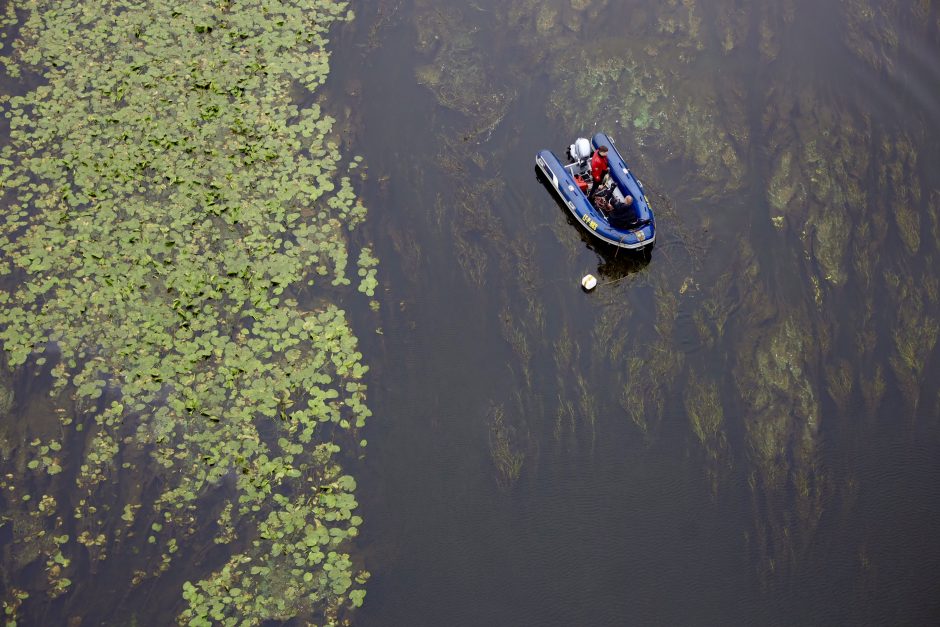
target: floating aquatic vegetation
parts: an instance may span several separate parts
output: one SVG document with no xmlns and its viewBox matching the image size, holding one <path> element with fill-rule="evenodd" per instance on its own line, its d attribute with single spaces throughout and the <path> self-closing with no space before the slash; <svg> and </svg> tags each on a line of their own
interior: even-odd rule
<svg viewBox="0 0 940 627">
<path fill-rule="evenodd" d="M 377 272 L 378 259 L 372 256 L 372 250 L 368 247 L 363 247 L 360 252 L 358 263 L 358 274 L 360 278 L 360 283 L 358 290 L 371 298 L 374 297 L 374 293 L 378 283 L 376 276 Z M 373 309 L 378 307 L 378 301 L 373 299 L 370 303 L 374 303 Z"/>
<path fill-rule="evenodd" d="M 352 17 L 343 2 L 206 4 L 112 2 L 96 7 L 78 2 L 20 4 L 22 20 L 11 67 L 44 70 L 45 84 L 5 103 L 12 133 L 1 155 L 0 193 L 8 214 L 0 226 L 1 268 L 6 276 L 0 334 L 12 366 L 51 367 L 63 438 L 35 434 L 2 462 L 20 464 L 2 495 L 15 526 L 16 562 L 4 569 L 13 573 L 45 558 L 47 585 L 29 587 L 21 613 L 46 597 L 87 592 L 74 563 L 80 554 L 127 568 L 129 589 L 176 566 L 180 550 L 195 555 L 205 529 L 232 549 L 224 566 L 198 559 L 186 564 L 181 620 L 193 623 L 254 624 L 302 615 L 333 625 L 363 599 L 366 574 L 348 555 L 361 520 L 353 514 L 355 483 L 334 460 L 347 433 L 352 441 L 367 417 L 362 355 L 343 311 L 319 298 L 311 309 L 297 300 L 302 287 L 335 290 L 347 285 L 348 233 L 365 218 L 331 136 L 332 119 L 316 105 L 300 110 L 292 101 L 293 89 L 317 89 L 329 71 L 326 34 L 332 23 Z M 359 252 L 360 291 L 373 295 L 376 261 L 368 247 Z M 75 471 L 69 502 L 52 499 L 64 489 L 63 468 Z"/>
<path fill-rule="evenodd" d="M 29 593 L 22 589 L 14 587 L 8 590 L 3 600 L 4 620 L 7 625 L 15 626 L 18 622 L 18 612 L 21 605 L 25 600 L 29 598 Z"/>
</svg>

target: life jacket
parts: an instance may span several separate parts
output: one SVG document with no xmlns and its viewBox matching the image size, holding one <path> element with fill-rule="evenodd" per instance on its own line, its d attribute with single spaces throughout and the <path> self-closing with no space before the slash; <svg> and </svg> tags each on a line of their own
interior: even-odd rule
<svg viewBox="0 0 940 627">
<path fill-rule="evenodd" d="M 601 155 L 599 151 L 595 151 L 591 160 L 591 172 L 593 180 L 596 182 L 600 181 L 608 170 L 608 165 L 607 158 Z"/>
</svg>

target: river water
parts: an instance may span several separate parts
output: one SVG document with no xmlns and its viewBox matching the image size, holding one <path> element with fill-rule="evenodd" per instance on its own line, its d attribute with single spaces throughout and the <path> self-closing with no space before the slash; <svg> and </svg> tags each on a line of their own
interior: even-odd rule
<svg viewBox="0 0 940 627">
<path fill-rule="evenodd" d="M 318 101 L 341 121 L 343 154 L 362 154 L 368 179 L 357 190 L 370 210 L 364 234 L 379 258 L 378 320 L 364 301 L 349 311 L 369 373 L 365 454 L 346 458 L 364 522 L 350 552 L 370 574 L 364 606 L 351 614 L 353 625 L 375 625 L 936 624 L 940 615 L 940 348 L 940 174 L 940 8 L 934 2 L 693 0 L 481 0 L 465 3 L 424 0 L 379 0 L 351 5 L 358 17 L 332 31 L 332 73 Z M 657 219 L 657 244 L 649 260 L 600 247 L 571 219 L 536 174 L 533 156 L 544 147 L 562 155 L 569 143 L 600 130 L 610 133 L 646 188 Z M 32 599 L 27 623 L 170 622 L 181 613 L 180 585 L 231 556 L 202 530 L 189 542 L 201 550 L 175 561 L 173 570 L 128 594 L 125 562 L 100 571 L 77 559 L 74 589 L 100 591 L 92 598 Z M 14 392 L 31 419 L 49 419 L 48 381 L 20 374 Z M 41 562 L 13 554 L 17 531 L 0 530 L 6 563 L 28 564 L 2 583 L 41 579 Z M 587 272 L 600 280 L 590 294 L 579 287 Z M 35 82 L 29 76 L 4 91 Z"/>
<path fill-rule="evenodd" d="M 940 480 L 940 362 L 937 351 L 940 178 L 936 173 L 940 124 L 940 12 L 930 3 L 792 2 L 445 2 L 384 0 L 359 10 L 355 25 L 338 36 L 331 87 L 360 117 L 350 145 L 367 159 L 370 181 L 364 192 L 381 264 L 383 334 L 364 340 L 372 358 L 370 448 L 362 475 L 363 550 L 373 578 L 358 625 L 929 624 L 940 618 Z M 607 130 L 646 185 L 657 217 L 658 239 L 650 262 L 598 248 L 568 217 L 534 173 L 534 154 L 545 147 L 561 155 L 570 141 Z M 579 289 L 580 277 L 591 271 L 601 282 L 592 294 Z"/>
</svg>

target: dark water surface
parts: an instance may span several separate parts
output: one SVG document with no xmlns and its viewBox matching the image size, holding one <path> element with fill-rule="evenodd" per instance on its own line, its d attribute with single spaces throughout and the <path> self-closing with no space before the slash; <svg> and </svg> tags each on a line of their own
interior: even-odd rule
<svg viewBox="0 0 940 627">
<path fill-rule="evenodd" d="M 331 86 L 361 112 L 361 131 L 351 141 L 369 165 L 370 185 L 365 191 L 381 265 L 383 334 L 365 342 L 372 361 L 370 445 L 362 480 L 363 548 L 372 579 L 358 625 L 932 624 L 940 618 L 940 407 L 937 338 L 940 89 L 938 7 L 859 3 L 761 2 L 497 2 L 453 3 L 386 0 L 358 8 L 358 20 L 338 39 Z M 534 176 L 533 155 L 544 147 L 560 152 L 576 137 L 595 133 L 595 126 L 612 134 L 648 187 L 660 230 L 650 263 L 595 248 Z M 518 476 L 499 473 L 500 450 L 522 461 Z M 587 271 L 599 276 L 601 287 L 586 295 L 578 282 Z M 702 407 L 712 426 L 696 431 L 691 415 Z"/>
<path fill-rule="evenodd" d="M 357 247 L 374 242 L 379 264 L 380 333 L 366 301 L 345 303 L 369 370 L 367 448 L 346 447 L 342 467 L 356 478 L 362 525 L 352 560 L 372 573 L 364 606 L 350 614 L 355 625 L 927 625 L 940 623 L 940 275 L 940 7 L 933 2 L 672 0 L 475 0 L 381 0 L 351 4 L 358 18 L 332 31 L 332 72 L 318 101 L 337 118 L 343 154 L 364 156 L 367 225 L 350 238 Z M 128 574 L 159 567 L 152 554 L 112 542 L 115 558 L 99 566 L 80 548 L 68 595 L 34 594 L 28 607 L 33 624 L 169 623 L 181 616 L 181 584 L 223 564 L 237 549 L 213 542 L 215 512 L 164 574 L 128 584 Z M 649 260 L 598 247 L 567 214 L 536 175 L 533 156 L 545 147 L 561 155 L 570 142 L 607 130 L 645 184 L 657 217 L 657 245 Z M 0 524 L 4 563 L 3 595 L 29 581 L 46 590 L 38 527 L 15 530 Z M 48 366 L 37 376 L 22 368 L 11 383 L 22 424 L 57 427 Z M 138 490 L 114 502 L 151 501 L 165 479 L 126 477 Z M 2 93 L 20 93 L 42 79 L 30 75 L 0 85 Z M 601 283 L 591 294 L 580 290 L 580 277 L 591 272 Z M 0 118 L 0 144 L 9 141 L 10 123 Z M 12 553 L 19 545 L 32 547 L 28 560 Z M 260 434 L 274 440 L 275 428 L 262 422 Z M 233 494 L 234 468 L 221 487 Z M 121 525 L 104 516 L 109 534 Z M 69 503 L 74 479 L 61 490 Z"/>
</svg>

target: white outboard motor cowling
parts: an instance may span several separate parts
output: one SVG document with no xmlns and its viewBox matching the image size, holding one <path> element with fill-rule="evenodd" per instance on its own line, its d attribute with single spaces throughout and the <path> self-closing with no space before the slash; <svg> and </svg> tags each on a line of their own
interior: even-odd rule
<svg viewBox="0 0 940 627">
<path fill-rule="evenodd" d="M 592 152 L 589 140 L 585 138 L 578 138 L 575 143 L 570 146 L 569 151 L 571 158 L 577 161 L 582 161 L 591 157 Z"/>
</svg>

